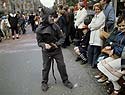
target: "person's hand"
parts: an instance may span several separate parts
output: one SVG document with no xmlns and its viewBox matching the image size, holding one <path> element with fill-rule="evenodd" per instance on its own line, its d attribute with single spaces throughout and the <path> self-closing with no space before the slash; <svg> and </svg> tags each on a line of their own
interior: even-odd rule
<svg viewBox="0 0 125 95">
<path fill-rule="evenodd" d="M 45 44 L 45 49 L 50 49 L 52 46 L 48 44 Z"/>
<path fill-rule="evenodd" d="M 113 54 L 113 50 L 111 50 L 109 54 L 109 56 L 112 56 Z"/>
<path fill-rule="evenodd" d="M 58 46 L 56 44 L 52 43 L 50 43 L 50 45 L 56 47 L 54 48 L 58 48 Z"/>
<path fill-rule="evenodd" d="M 111 46 L 106 46 L 105 49 L 111 49 Z"/>
</svg>

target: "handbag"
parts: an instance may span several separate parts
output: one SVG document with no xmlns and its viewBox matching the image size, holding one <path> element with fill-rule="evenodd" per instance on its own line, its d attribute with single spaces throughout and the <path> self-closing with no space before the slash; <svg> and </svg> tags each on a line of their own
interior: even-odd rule
<svg viewBox="0 0 125 95">
<path fill-rule="evenodd" d="M 109 55 L 112 49 L 103 48 L 101 51 L 101 52 Z M 120 57 L 119 56 L 115 54 L 111 55 L 113 56 L 109 56 L 116 59 Z"/>
<path fill-rule="evenodd" d="M 102 40 L 106 40 L 109 36 L 110 34 L 109 33 L 104 31 L 104 30 L 101 29 L 100 33 L 100 37 Z"/>
</svg>

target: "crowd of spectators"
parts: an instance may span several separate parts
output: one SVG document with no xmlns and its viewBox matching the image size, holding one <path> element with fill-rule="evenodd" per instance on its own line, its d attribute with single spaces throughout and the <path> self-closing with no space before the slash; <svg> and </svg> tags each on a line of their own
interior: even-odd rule
<svg viewBox="0 0 125 95">
<path fill-rule="evenodd" d="M 7 15 L 3 15 L 0 19 L 0 42 L 2 42 L 2 40 L 13 39 L 13 40 L 18 39 L 20 38 L 22 34 L 26 34 L 26 29 L 27 25 L 31 25 L 32 31 L 33 32 L 35 33 L 36 28 L 37 28 L 40 23 L 40 19 L 41 20 L 39 15 L 32 12 L 30 13 L 32 14 L 28 14 L 24 13 L 26 14 L 22 13 L 13 11 L 11 12 Z"/>
<path fill-rule="evenodd" d="M 59 11 L 59 15 L 58 20 L 56 20 L 58 25 L 60 26 L 66 37 L 64 46 L 61 47 L 65 48 L 68 46 L 73 42 L 74 46 L 74 52 L 75 52 L 77 56 L 76 61 L 80 61 L 81 65 L 85 64 L 89 64 L 92 68 L 94 68 L 98 69 L 98 73 L 94 77 L 98 79 L 97 81 L 100 83 L 110 83 L 114 86 L 112 86 L 113 90 L 107 90 L 110 95 L 119 95 L 120 91 L 120 90 L 123 86 L 124 83 L 120 84 L 117 82 L 122 78 L 124 78 L 125 71 L 124 68 L 124 52 L 125 40 L 124 36 L 125 26 L 125 20 L 124 13 L 120 15 L 119 16 L 117 22 L 116 19 L 115 12 L 113 7 L 109 4 L 111 0 L 100 0 L 99 2 L 93 5 L 94 16 L 90 18 L 88 14 L 89 14 L 83 2 L 79 2 L 77 6 L 77 11 L 75 10 L 71 20 L 66 17 L 71 17 L 72 12 L 68 11 L 69 13 L 62 7 Z M 74 25 L 71 30 L 71 26 L 69 26 L 69 22 L 72 22 L 72 26 Z M 75 34 L 72 38 L 71 34 Z M 74 20 L 73 21 L 73 17 L 74 15 Z M 69 10 L 71 10 L 70 7 Z"/>
</svg>

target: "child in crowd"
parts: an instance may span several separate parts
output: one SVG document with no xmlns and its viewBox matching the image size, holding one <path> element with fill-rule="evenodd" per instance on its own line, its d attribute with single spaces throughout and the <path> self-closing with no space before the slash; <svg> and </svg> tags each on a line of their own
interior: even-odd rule
<svg viewBox="0 0 125 95">
<path fill-rule="evenodd" d="M 82 29 L 82 31 L 79 31 L 81 35 L 80 39 L 79 37 L 79 42 L 76 43 L 78 43 L 76 47 L 74 49 L 75 52 L 78 56 L 76 60 L 77 61 L 82 60 L 81 65 L 82 65 L 86 63 L 87 63 L 87 50 L 89 43 L 90 35 L 90 31 L 88 27 L 88 25 L 90 22 L 90 20 L 89 19 L 85 19 L 84 24 L 85 24 Z"/>
</svg>

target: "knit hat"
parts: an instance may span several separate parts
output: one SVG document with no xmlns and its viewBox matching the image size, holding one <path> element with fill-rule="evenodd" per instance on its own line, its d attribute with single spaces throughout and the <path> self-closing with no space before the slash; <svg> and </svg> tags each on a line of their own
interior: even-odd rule
<svg viewBox="0 0 125 95">
<path fill-rule="evenodd" d="M 85 7 L 84 3 L 83 2 L 79 2 L 79 4 L 81 7 Z"/>
</svg>

